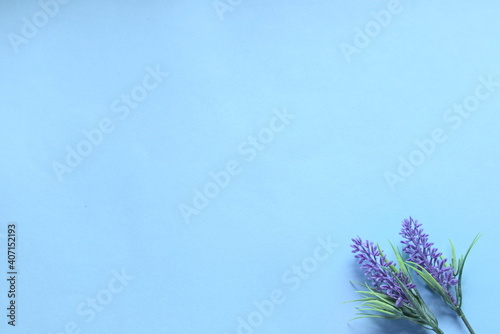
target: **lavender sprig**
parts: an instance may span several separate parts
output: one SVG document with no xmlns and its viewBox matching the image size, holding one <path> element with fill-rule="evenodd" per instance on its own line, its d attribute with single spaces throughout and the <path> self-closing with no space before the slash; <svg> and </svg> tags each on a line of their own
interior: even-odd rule
<svg viewBox="0 0 500 334">
<path fill-rule="evenodd" d="M 350 246 L 353 248 L 353 253 L 357 253 L 354 257 L 358 259 L 358 264 L 362 264 L 361 269 L 365 269 L 365 275 L 371 280 L 373 285 L 376 289 L 386 293 L 389 296 L 396 300 L 395 305 L 398 307 L 404 304 L 411 306 L 410 302 L 399 285 L 398 285 L 394 276 L 389 273 L 394 267 L 394 262 L 387 260 L 385 255 L 381 254 L 379 247 L 371 243 L 367 240 L 363 243 L 359 237 L 352 240 L 354 244 Z M 403 272 L 399 271 L 396 276 L 400 281 L 404 283 L 406 287 L 410 290 L 416 287 L 410 280 L 409 276 L 405 276 Z"/>
<path fill-rule="evenodd" d="M 369 289 L 366 291 L 356 291 L 365 297 L 353 301 L 361 301 L 363 307 L 358 307 L 360 318 L 367 317 L 374 317 L 390 319 L 404 318 L 414 322 L 429 330 L 442 334 L 443 332 L 438 326 L 438 321 L 427 306 L 416 289 L 413 283 L 409 272 L 400 253 L 393 247 L 396 254 L 398 264 L 400 269 L 396 267 L 394 262 L 388 260 L 378 245 L 368 241 L 363 242 L 360 237 L 351 240 L 353 241 L 352 247 L 359 264 L 361 264 L 366 276 L 371 281 L 373 288 L 366 284 L 357 283 Z M 372 311 L 379 312 L 374 314 L 366 311 Z"/>
<path fill-rule="evenodd" d="M 475 333 L 463 312 L 461 308 L 463 299 L 461 286 L 463 270 L 466 259 L 472 247 L 480 237 L 479 233 L 474 239 L 466 254 L 457 261 L 453 244 L 450 239 L 452 250 L 452 260 L 451 265 L 447 263 L 447 260 L 437 248 L 433 247 L 434 243 L 428 241 L 428 234 L 424 233 L 422 226 L 418 221 L 410 217 L 410 219 L 405 219 L 402 225 L 402 229 L 400 235 L 405 239 L 401 241 L 405 246 L 402 250 L 409 255 L 408 261 L 410 262 L 409 266 L 413 268 L 431 289 L 442 297 L 443 301 L 461 317 L 471 334 Z"/>
<path fill-rule="evenodd" d="M 408 260 L 427 270 L 428 272 L 446 292 L 448 296 L 450 304 L 456 307 L 457 303 L 455 296 L 451 293 L 450 288 L 458 284 L 458 279 L 455 278 L 453 268 L 449 266 L 446 258 L 443 258 L 442 253 L 436 248 L 431 247 L 435 244 L 428 241 L 428 235 L 420 228 L 422 224 L 410 217 L 410 219 L 404 219 L 402 226 L 402 230 L 400 234 L 405 240 L 400 242 L 406 246 L 402 250 L 409 255 Z"/>
</svg>

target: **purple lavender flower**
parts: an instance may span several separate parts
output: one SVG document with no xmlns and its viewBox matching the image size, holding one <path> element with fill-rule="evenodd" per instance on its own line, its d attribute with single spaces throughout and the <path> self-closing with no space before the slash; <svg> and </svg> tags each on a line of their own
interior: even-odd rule
<svg viewBox="0 0 500 334">
<path fill-rule="evenodd" d="M 409 255 L 408 260 L 417 264 L 427 270 L 432 277 L 445 289 L 454 305 L 456 305 L 457 301 L 448 287 L 457 285 L 459 281 L 455 276 L 453 268 L 447 264 L 447 259 L 442 257 L 442 253 L 439 252 L 437 248 L 433 248 L 434 243 L 428 241 L 428 234 L 424 233 L 420 223 L 410 217 L 410 219 L 404 219 L 402 226 L 402 230 L 400 234 L 405 240 L 401 241 L 405 246 L 402 250 Z"/>
<path fill-rule="evenodd" d="M 352 253 L 357 253 L 354 257 L 358 259 L 358 264 L 362 264 L 361 269 L 365 269 L 365 275 L 371 280 L 374 287 L 378 290 L 384 293 L 390 297 L 396 300 L 395 305 L 399 307 L 404 305 L 411 306 L 411 303 L 397 282 L 396 277 L 409 289 L 415 288 L 415 284 L 411 283 L 410 278 L 400 271 L 395 272 L 395 267 L 393 262 L 387 260 L 385 255 L 380 251 L 378 246 L 367 240 L 363 243 L 359 236 L 352 240 L 354 244 L 350 245 L 353 249 Z M 391 275 L 392 271 L 396 275 Z"/>
</svg>

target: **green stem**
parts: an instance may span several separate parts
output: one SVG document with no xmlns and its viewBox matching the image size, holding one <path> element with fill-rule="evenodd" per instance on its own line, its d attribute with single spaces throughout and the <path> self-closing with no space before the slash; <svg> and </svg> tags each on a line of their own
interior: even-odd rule
<svg viewBox="0 0 500 334">
<path fill-rule="evenodd" d="M 457 313 L 460 317 L 464 323 L 471 334 L 475 334 L 475 333 L 467 319 L 465 315 L 460 307 L 459 306 L 456 310 Z"/>
<path fill-rule="evenodd" d="M 444 334 L 444 332 L 438 327 L 437 327 L 433 329 L 434 332 L 438 334 Z"/>
</svg>

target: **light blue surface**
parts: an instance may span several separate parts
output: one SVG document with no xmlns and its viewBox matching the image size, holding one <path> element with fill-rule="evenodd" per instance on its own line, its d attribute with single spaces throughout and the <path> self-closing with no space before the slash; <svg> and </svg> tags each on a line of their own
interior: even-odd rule
<svg viewBox="0 0 500 334">
<path fill-rule="evenodd" d="M 7 283 L 0 284 L 0 330 L 9 333 L 223 333 L 343 333 L 418 333 L 418 329 L 403 322 L 364 320 L 348 322 L 355 315 L 354 304 L 341 303 L 357 297 L 348 280 L 362 279 L 350 249 L 350 238 L 357 236 L 379 242 L 388 251 L 388 239 L 397 243 L 401 220 L 411 215 L 423 223 L 435 244 L 446 253 L 450 237 L 462 254 L 478 231 L 485 234 L 471 254 L 464 273 L 464 309 L 477 333 L 491 333 L 496 305 L 490 284 L 499 272 L 491 247 L 499 233 L 499 205 L 500 37 L 499 4 L 484 5 L 462 1 L 377 1 L 349 4 L 342 1 L 220 1 L 218 13 L 213 1 L 70 1 L 65 4 L 19 0 L 0 3 L 0 134 L 1 227 L 0 254 L 6 254 L 5 235 L 8 222 L 18 224 L 18 289 L 16 329 L 6 324 Z M 467 333 L 461 323 L 432 302 L 445 333 Z M 454 104 L 469 103 L 470 117 L 453 112 Z M 6 255 L 0 257 L 1 277 L 6 277 Z M 360 31 L 367 29 L 372 36 L 364 41 Z M 124 102 L 131 93 L 137 101 Z"/>
</svg>

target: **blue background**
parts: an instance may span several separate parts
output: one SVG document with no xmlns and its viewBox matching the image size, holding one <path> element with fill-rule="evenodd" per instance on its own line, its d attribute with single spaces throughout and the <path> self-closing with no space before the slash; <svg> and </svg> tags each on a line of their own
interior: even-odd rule
<svg viewBox="0 0 500 334">
<path fill-rule="evenodd" d="M 363 278 L 348 244 L 355 235 L 378 242 L 388 251 L 388 239 L 397 244 L 401 221 L 410 215 L 420 221 L 442 252 L 449 253 L 448 238 L 462 254 L 478 231 L 485 233 L 466 263 L 464 283 L 464 309 L 477 333 L 487 333 L 494 322 L 497 303 L 489 285 L 500 273 L 491 246 L 499 232 L 498 175 L 500 103 L 498 85 L 460 125 L 444 118 L 449 109 L 474 95 L 482 79 L 500 80 L 499 4 L 481 4 L 462 1 L 402 1 L 383 27 L 373 17 L 392 6 L 389 1 L 366 1 L 348 5 L 343 1 L 232 1 L 231 9 L 218 13 L 212 1 L 70 1 L 66 4 L 17 0 L 0 3 L 0 155 L 0 217 L 1 227 L 0 254 L 5 254 L 5 228 L 10 221 L 18 224 L 18 305 L 16 330 L 6 324 L 7 281 L 0 285 L 0 327 L 4 332 L 35 333 L 238 333 L 239 317 L 258 325 L 240 333 L 416 333 L 419 329 L 401 321 L 355 320 L 355 304 L 342 302 L 358 297 L 348 280 Z M 59 177 L 53 164 L 66 164 L 68 149 L 76 150 L 87 139 L 82 131 L 96 130 L 104 119 L 112 122 L 113 130 L 104 134 L 75 168 Z M 126 117 L 112 104 L 142 85 L 150 70 L 169 72 Z M 463 325 L 431 298 L 430 302 L 446 333 L 467 333 Z M 402 160 L 412 156 L 419 161 L 413 172 L 391 187 L 385 174 L 397 173 Z M 366 44 L 348 57 L 342 50 L 343 42 L 355 47 L 358 31 L 378 26 Z M 417 141 L 428 141 L 435 129 L 441 129 L 447 139 L 419 157 Z M 211 173 L 221 173 L 229 162 L 239 166 L 234 174 L 214 188 Z M 259 319 L 254 302 L 262 303 L 281 291 L 281 299 Z M 321 244 L 317 239 L 330 240 L 330 254 L 324 249 L 320 261 L 313 258 Z M 81 314 L 95 298 L 99 309 L 92 318 Z M 204 192 L 206 186 L 211 196 L 193 206 L 197 191 Z M 276 112 L 291 114 L 287 124 L 277 122 Z M 115 278 L 119 271 L 128 278 L 121 288 Z M 252 149 L 250 135 L 267 144 Z M 40 27 L 30 33 L 25 26 L 36 19 Z M 311 273 L 300 276 L 293 266 L 306 267 Z M 187 216 L 181 212 L 189 205 L 194 210 Z M 6 256 L 0 262 L 5 279 Z M 29 36 L 21 44 L 23 29 Z"/>
</svg>

